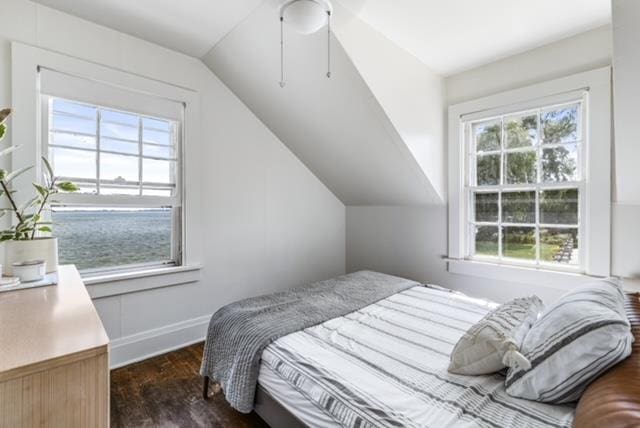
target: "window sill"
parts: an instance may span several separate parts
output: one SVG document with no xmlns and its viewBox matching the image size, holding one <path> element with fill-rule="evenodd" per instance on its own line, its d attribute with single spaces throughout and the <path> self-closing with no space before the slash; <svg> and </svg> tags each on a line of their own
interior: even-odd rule
<svg viewBox="0 0 640 428">
<path fill-rule="evenodd" d="M 114 273 L 82 278 L 92 299 L 101 298 L 160 288 L 196 282 L 200 280 L 201 274 L 201 265 L 188 265 L 186 266 L 164 267 L 137 271 L 133 272 L 126 272 Z"/>
<path fill-rule="evenodd" d="M 525 284 L 561 290 L 567 290 L 583 283 L 595 277 L 584 274 L 571 272 L 557 271 L 542 268 L 508 265 L 472 260 L 454 260 L 448 259 L 448 271 L 452 273 L 464 275 Z"/>
</svg>

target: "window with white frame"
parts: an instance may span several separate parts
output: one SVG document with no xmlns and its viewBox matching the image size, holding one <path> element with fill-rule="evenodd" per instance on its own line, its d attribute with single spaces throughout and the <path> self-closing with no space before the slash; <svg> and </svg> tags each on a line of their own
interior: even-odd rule
<svg viewBox="0 0 640 428">
<path fill-rule="evenodd" d="M 610 275 L 611 109 L 610 68 L 601 68 L 449 106 L 449 236 L 448 267 L 450 272 L 508 280 L 531 282 L 536 278 L 565 281 L 567 276 L 554 276 L 552 271 L 565 271 L 601 276 Z M 539 273 L 517 268 L 535 268 Z"/>
<path fill-rule="evenodd" d="M 61 194 L 52 209 L 51 217 L 59 243 L 59 257 L 62 264 L 75 264 L 82 273 L 93 273 L 108 270 L 126 270 L 157 265 L 181 265 L 181 212 L 180 169 L 180 121 L 56 96 L 44 95 L 42 105 L 43 148 L 57 176 L 76 183 L 82 189 L 76 194 Z"/>
<path fill-rule="evenodd" d="M 583 219 L 579 211 L 584 204 L 584 168 L 582 152 L 585 145 L 584 114 L 585 103 L 581 97 L 562 104 L 546 105 L 529 110 L 509 112 L 495 116 L 479 118 L 463 122 L 466 153 L 466 181 L 465 186 L 468 229 L 467 249 L 469 258 L 496 259 L 505 262 L 571 266 L 579 269 L 582 265 L 581 252 Z"/>
</svg>

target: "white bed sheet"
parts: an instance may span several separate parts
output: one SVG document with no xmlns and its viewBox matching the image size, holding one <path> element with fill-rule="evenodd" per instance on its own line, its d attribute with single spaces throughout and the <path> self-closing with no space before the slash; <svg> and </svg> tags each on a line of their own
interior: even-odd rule
<svg viewBox="0 0 640 428">
<path fill-rule="evenodd" d="M 463 376 L 449 374 L 446 370 L 451 350 L 460 336 L 495 305 L 457 294 L 421 287 L 414 287 L 350 314 L 278 339 L 263 351 L 259 380 L 260 385 L 287 410 L 311 427 L 378 427 L 492 427 L 571 427 L 574 409 L 570 406 L 554 406 L 512 398 L 504 392 L 503 378 L 498 375 L 486 376 Z"/>
<path fill-rule="evenodd" d="M 340 426 L 335 420 L 323 412 L 314 404 L 305 397 L 299 392 L 294 389 L 281 377 L 263 362 L 260 366 L 258 382 L 271 396 L 287 410 L 301 421 L 311 427 L 324 428 L 335 428 Z"/>
</svg>

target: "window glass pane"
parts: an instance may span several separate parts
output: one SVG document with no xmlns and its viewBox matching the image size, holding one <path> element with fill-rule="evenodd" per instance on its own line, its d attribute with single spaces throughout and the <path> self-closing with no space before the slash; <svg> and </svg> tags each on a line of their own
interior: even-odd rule
<svg viewBox="0 0 640 428">
<path fill-rule="evenodd" d="M 154 119 L 150 118 L 143 118 L 143 127 L 146 128 L 151 128 L 155 130 L 169 132 L 170 130 L 170 122 L 163 120 Z"/>
<path fill-rule="evenodd" d="M 139 144 L 131 142 L 111 139 L 107 138 L 101 138 L 100 149 L 103 151 L 111 151 L 121 153 L 132 154 L 139 155 Z"/>
<path fill-rule="evenodd" d="M 143 152 L 144 156 L 148 156 L 166 158 L 174 158 L 173 149 L 171 146 L 162 146 L 143 144 Z"/>
<path fill-rule="evenodd" d="M 115 267 L 136 264 L 168 261 L 172 258 L 171 251 L 172 224 L 170 208 L 144 209 L 83 208 L 71 209 L 54 208 L 52 215 L 54 234 L 58 237 L 60 264 L 74 264 L 81 270 Z"/>
<path fill-rule="evenodd" d="M 138 182 L 138 157 L 102 153 L 100 157 L 100 180 L 105 180 L 119 182 Z"/>
<path fill-rule="evenodd" d="M 474 195 L 475 201 L 475 220 L 483 222 L 498 222 L 498 193 L 477 193 Z"/>
<path fill-rule="evenodd" d="M 70 178 L 91 179 L 95 180 L 96 176 L 96 156 L 95 152 L 52 147 L 50 147 L 49 160 L 57 176 Z"/>
<path fill-rule="evenodd" d="M 475 141 L 477 152 L 483 152 L 501 150 L 501 120 L 496 121 L 490 121 L 473 124 L 472 129 Z"/>
<path fill-rule="evenodd" d="M 137 141 L 139 139 L 137 126 L 135 127 L 113 124 L 114 123 L 101 122 L 101 137 L 107 138 L 126 139 L 124 140 Z"/>
<path fill-rule="evenodd" d="M 171 145 L 171 136 L 168 132 L 158 131 L 152 130 L 145 128 L 143 132 L 143 141 L 156 144 L 167 145 Z"/>
<path fill-rule="evenodd" d="M 498 153 L 493 155 L 478 155 L 476 162 L 477 186 L 489 185 L 496 185 L 500 184 L 500 161 L 501 157 Z"/>
<path fill-rule="evenodd" d="M 578 225 L 578 189 L 563 189 L 561 190 L 546 190 L 540 192 L 540 222 L 544 224 L 553 224 Z"/>
<path fill-rule="evenodd" d="M 148 159 L 143 159 L 143 182 L 162 183 L 171 184 L 173 181 L 172 167 L 173 161 L 167 161 Z"/>
<path fill-rule="evenodd" d="M 56 98 L 52 102 L 53 112 L 63 112 L 85 117 L 89 119 L 95 119 L 97 110 L 97 108 L 95 107 Z"/>
<path fill-rule="evenodd" d="M 578 174 L 578 152 L 576 144 L 567 144 L 567 145 L 551 148 L 544 148 L 542 156 L 542 180 L 545 182 L 560 182 L 575 181 L 579 179 Z"/>
<path fill-rule="evenodd" d="M 475 228 L 475 255 L 494 256 L 498 257 L 499 248 L 498 243 L 499 235 L 497 226 L 479 226 Z"/>
<path fill-rule="evenodd" d="M 579 104 L 573 104 L 575 105 L 565 106 L 553 110 L 545 111 L 541 114 L 541 125 L 543 136 L 543 143 L 548 144 L 563 143 L 577 141 L 580 137 L 580 130 L 578 125 L 579 121 Z"/>
<path fill-rule="evenodd" d="M 521 259 L 534 260 L 536 259 L 536 248 L 535 227 L 504 227 L 503 230 L 502 243 L 503 255 L 504 257 Z"/>
<path fill-rule="evenodd" d="M 61 131 L 74 133 L 85 133 L 95 135 L 96 131 L 96 121 L 94 120 L 78 118 L 54 113 L 52 116 L 52 121 L 51 128 L 57 131 Z"/>
<path fill-rule="evenodd" d="M 173 191 L 170 189 L 153 189 L 143 188 L 143 195 L 148 196 L 156 196 L 167 197 L 171 197 Z"/>
<path fill-rule="evenodd" d="M 512 148 L 529 147 L 534 146 L 537 142 L 537 114 L 531 114 L 527 115 L 513 116 L 505 119 L 506 145 L 507 148 Z"/>
<path fill-rule="evenodd" d="M 135 186 L 113 186 L 101 184 L 100 189 L 100 194 L 105 195 L 123 195 L 138 196 L 140 193 L 139 187 Z"/>
<path fill-rule="evenodd" d="M 96 150 L 96 141 L 95 137 L 86 136 L 69 134 L 65 133 L 61 133 L 51 132 L 50 137 L 49 144 L 58 145 L 62 145 L 70 147 L 73 147 Z"/>
<path fill-rule="evenodd" d="M 502 222 L 509 223 L 535 223 L 536 219 L 536 215 L 535 192 L 531 191 L 525 192 L 506 192 L 502 193 Z"/>
<path fill-rule="evenodd" d="M 101 110 L 101 119 L 103 123 L 114 123 L 124 125 L 137 129 L 139 125 L 139 116 L 132 114 L 108 110 Z"/>
<path fill-rule="evenodd" d="M 521 184 L 536 183 L 537 181 L 536 166 L 536 160 L 537 156 L 535 151 L 528 151 L 524 152 L 505 153 L 505 180 L 506 184 Z"/>
<path fill-rule="evenodd" d="M 575 265 L 579 264 L 578 229 L 570 228 L 565 229 L 555 228 L 549 228 L 540 230 L 541 250 L 541 260 L 544 261 Z"/>
</svg>

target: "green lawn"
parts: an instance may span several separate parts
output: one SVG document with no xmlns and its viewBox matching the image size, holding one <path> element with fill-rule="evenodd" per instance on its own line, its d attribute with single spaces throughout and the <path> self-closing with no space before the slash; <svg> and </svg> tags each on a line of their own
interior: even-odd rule
<svg viewBox="0 0 640 428">
<path fill-rule="evenodd" d="M 508 244 L 503 250 L 504 257 L 535 260 L 536 252 L 534 244 Z M 476 242 L 476 254 L 481 255 L 498 256 L 498 244 L 495 242 Z M 541 246 L 541 259 L 544 261 L 554 261 L 555 254 L 560 250 L 560 246 L 542 243 Z"/>
</svg>

